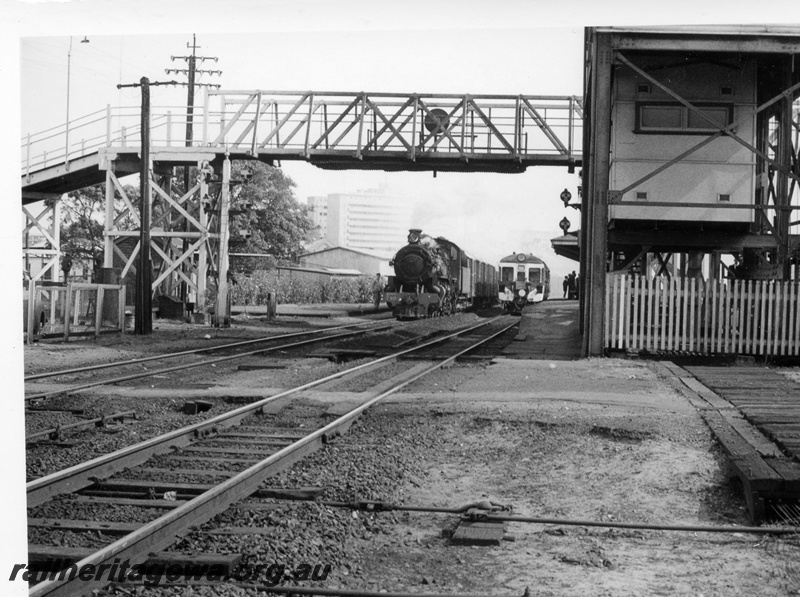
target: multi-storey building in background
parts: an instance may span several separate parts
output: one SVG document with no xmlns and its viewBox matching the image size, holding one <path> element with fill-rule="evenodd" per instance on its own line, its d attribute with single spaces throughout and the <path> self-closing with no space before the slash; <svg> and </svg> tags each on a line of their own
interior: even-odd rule
<svg viewBox="0 0 800 597">
<path fill-rule="evenodd" d="M 412 207 L 407 197 L 386 195 L 381 189 L 330 194 L 325 197 L 308 197 L 308 204 L 310 208 L 312 220 L 323 233 L 323 238 L 334 246 L 392 253 L 405 244 L 412 217 Z"/>
<path fill-rule="evenodd" d="M 307 202 L 309 209 L 309 216 L 315 227 L 319 229 L 319 238 L 325 239 L 327 231 L 328 198 L 319 196 L 317 197 L 308 197 Z"/>
</svg>

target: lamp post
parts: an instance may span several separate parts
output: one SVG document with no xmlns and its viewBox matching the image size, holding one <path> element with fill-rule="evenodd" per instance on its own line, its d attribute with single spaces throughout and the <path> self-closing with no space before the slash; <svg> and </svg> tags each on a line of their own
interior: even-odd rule
<svg viewBox="0 0 800 597">
<path fill-rule="evenodd" d="M 67 76 L 66 101 L 66 124 L 65 147 L 65 169 L 69 171 L 69 140 L 70 118 L 70 91 L 71 69 L 71 56 L 73 39 L 70 35 L 70 40 L 68 53 Z M 79 43 L 89 43 L 88 37 L 84 36 L 84 39 Z"/>
</svg>

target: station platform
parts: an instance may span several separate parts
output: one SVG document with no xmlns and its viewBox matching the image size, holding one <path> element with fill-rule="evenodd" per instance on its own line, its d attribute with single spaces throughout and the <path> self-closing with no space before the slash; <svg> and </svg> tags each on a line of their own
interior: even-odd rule
<svg viewBox="0 0 800 597">
<path fill-rule="evenodd" d="M 526 306 L 522 313 L 518 335 L 510 345 L 503 350 L 503 356 L 508 358 L 542 360 L 575 360 L 581 357 L 581 337 L 579 333 L 579 312 L 577 300 L 549 300 Z"/>
</svg>

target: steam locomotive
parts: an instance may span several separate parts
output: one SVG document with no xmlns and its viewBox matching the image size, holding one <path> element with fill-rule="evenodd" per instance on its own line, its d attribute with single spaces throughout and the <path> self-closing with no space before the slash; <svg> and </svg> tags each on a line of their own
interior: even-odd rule
<svg viewBox="0 0 800 597">
<path fill-rule="evenodd" d="M 534 255 L 523 253 L 515 253 L 501 259 L 499 265 L 500 276 L 499 289 L 499 299 L 502 306 L 512 313 L 519 314 L 528 303 L 533 303 L 545 300 L 549 297 L 550 289 L 550 270 L 544 261 Z"/>
<path fill-rule="evenodd" d="M 488 306 L 497 301 L 497 269 L 491 265 L 473 258 L 454 243 L 442 237 L 434 238 L 417 229 L 411 229 L 407 238 L 408 244 L 400 249 L 390 262 L 396 274 L 390 277 L 385 290 L 385 299 L 397 319 L 412 319 L 447 315 L 474 306 Z"/>
</svg>

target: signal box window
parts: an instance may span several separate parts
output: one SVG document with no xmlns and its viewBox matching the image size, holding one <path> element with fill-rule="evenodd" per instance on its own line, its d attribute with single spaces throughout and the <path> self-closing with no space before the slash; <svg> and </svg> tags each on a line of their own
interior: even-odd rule
<svg viewBox="0 0 800 597">
<path fill-rule="evenodd" d="M 696 113 L 680 103 L 668 102 L 637 102 L 635 132 L 640 133 L 675 134 L 703 134 L 717 131 L 714 125 L 721 127 L 727 126 L 733 122 L 733 104 L 694 104 L 695 108 L 701 112 L 702 116 Z"/>
<path fill-rule="evenodd" d="M 640 115 L 641 115 L 640 128 L 645 129 L 676 129 L 681 128 L 682 122 L 682 106 L 645 105 L 647 106 L 641 106 Z"/>
<path fill-rule="evenodd" d="M 711 119 L 716 126 L 720 127 L 724 127 L 730 124 L 729 108 L 723 106 L 721 107 L 706 107 L 701 109 L 702 114 L 706 117 Z M 707 120 L 692 112 L 687 111 L 688 121 L 687 126 L 691 129 L 709 129 L 712 125 Z"/>
</svg>

